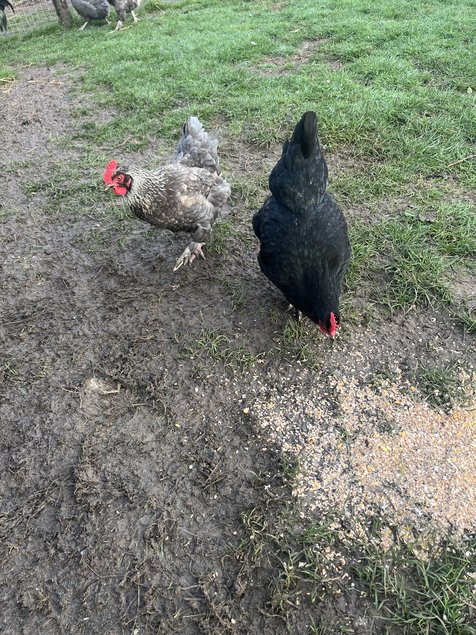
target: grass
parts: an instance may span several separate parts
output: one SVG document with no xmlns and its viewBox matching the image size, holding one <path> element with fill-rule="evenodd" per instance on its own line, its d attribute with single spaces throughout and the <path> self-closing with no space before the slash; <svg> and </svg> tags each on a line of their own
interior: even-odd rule
<svg viewBox="0 0 476 635">
<path fill-rule="evenodd" d="M 309 325 L 302 319 L 298 319 L 296 311 L 290 309 L 288 318 L 283 328 L 281 341 L 282 343 L 281 349 L 287 358 L 305 364 L 310 368 L 317 368 L 320 362 L 316 357 L 315 351 L 313 350 L 313 346 L 308 337 L 308 329 Z"/>
<path fill-rule="evenodd" d="M 302 615 L 302 622 L 312 625 L 312 632 L 335 635 L 353 632 L 348 626 L 348 616 L 339 612 L 331 619 L 320 611 L 328 600 L 334 606 L 336 596 L 340 595 L 342 586 L 348 574 L 343 575 L 348 566 L 342 566 L 347 553 L 337 541 L 333 516 L 329 515 L 314 523 L 305 522 L 298 517 L 293 506 L 283 501 L 281 490 L 289 487 L 295 478 L 298 467 L 293 458 L 283 453 L 281 467 L 273 477 L 271 485 L 265 476 L 266 501 L 263 506 L 251 508 L 242 515 L 242 523 L 245 533 L 245 537 L 235 555 L 252 577 L 265 575 L 267 587 L 267 611 L 270 616 L 281 616 L 284 622 L 292 609 L 297 609 Z M 357 597 L 361 593 L 352 588 Z"/>
<path fill-rule="evenodd" d="M 379 224 L 357 223 L 352 229 L 354 256 L 347 282 L 351 290 L 362 283 L 362 271 L 369 281 L 372 276 L 386 274 L 386 291 L 384 296 L 378 287 L 379 301 L 393 311 L 406 311 L 416 308 L 438 305 L 450 305 L 453 299 L 450 282 L 456 276 L 467 268 L 474 269 L 474 257 L 476 253 L 476 215 L 471 203 L 458 201 L 452 203 L 430 200 L 430 202 L 417 201 L 410 210 L 403 213 L 395 211 L 394 215 L 384 218 Z"/>
<path fill-rule="evenodd" d="M 175 5 L 161 4 L 164 13 L 147 15 L 140 24 L 114 37 L 105 37 L 110 27 L 92 28 L 84 33 L 49 31 L 45 38 L 33 37 L 0 46 L 5 64 L 64 62 L 85 67 L 84 90 L 94 90 L 102 107 L 115 106 L 120 116 L 98 133 L 98 141 L 113 141 L 133 128 L 135 136 L 174 135 L 188 113 L 196 112 L 207 121 L 225 117 L 228 130 L 246 142 L 265 146 L 287 134 L 299 111 L 313 107 L 319 112 L 322 138 L 333 148 L 350 142 L 359 154 L 378 160 L 367 173 L 366 189 L 379 196 L 385 183 L 386 191 L 399 190 L 402 182 L 410 180 L 417 174 L 430 175 L 471 154 L 471 127 L 474 121 L 470 106 L 474 98 L 465 91 L 476 82 L 471 57 L 471 20 L 467 19 L 469 0 L 447 6 L 440 2 L 432 13 L 426 6 L 415 7 L 401 1 L 409 10 L 404 18 L 381 17 L 393 13 L 393 1 L 382 2 L 376 12 L 370 1 L 334 3 L 328 0 L 317 6 L 308 0 L 298 0 L 277 11 L 270 11 L 274 3 L 262 0 L 254 3 L 203 1 Z M 323 41 L 312 58 L 283 77 L 257 77 L 252 66 L 270 56 L 287 58 L 296 54 L 305 41 L 319 39 Z M 464 160 L 450 170 L 469 182 L 475 177 Z M 338 59 L 343 67 L 337 72 L 329 72 L 328 59 Z M 458 67 L 443 63 L 441 52 L 445 51 Z M 208 25 L 212 19 L 217 30 L 211 38 Z M 361 190 L 355 181 L 348 196 Z"/>
<path fill-rule="evenodd" d="M 470 309 L 466 310 L 457 310 L 454 314 L 455 318 L 462 324 L 464 328 L 466 333 L 471 334 L 476 334 L 476 311 Z"/>
<path fill-rule="evenodd" d="M 426 364 L 422 364 L 418 369 L 416 373 L 416 378 L 420 391 L 428 402 L 434 407 L 449 410 L 456 406 L 466 406 L 471 400 L 472 395 L 468 387 L 462 379 L 466 374 L 461 364 L 454 361 L 438 366 L 430 366 Z"/>
<path fill-rule="evenodd" d="M 365 564 L 359 562 L 354 571 L 367 587 L 376 607 L 386 615 L 388 623 L 399 628 L 398 632 L 404 635 L 474 635 L 476 631 L 476 620 L 474 600 L 475 581 L 473 569 L 476 555 L 476 542 L 474 539 L 462 547 L 446 544 L 438 555 L 428 559 L 416 558 L 410 548 L 401 545 L 387 555 L 369 545 L 365 552 Z"/>
<path fill-rule="evenodd" d="M 264 354 L 255 354 L 244 347 L 234 345 L 232 341 L 226 334 L 217 332 L 210 329 L 206 329 L 201 332 L 198 338 L 188 350 L 191 357 L 195 364 L 201 360 L 211 360 L 217 363 L 223 364 L 224 368 L 231 372 L 243 374 L 249 372 L 256 363 L 262 358 Z"/>
</svg>

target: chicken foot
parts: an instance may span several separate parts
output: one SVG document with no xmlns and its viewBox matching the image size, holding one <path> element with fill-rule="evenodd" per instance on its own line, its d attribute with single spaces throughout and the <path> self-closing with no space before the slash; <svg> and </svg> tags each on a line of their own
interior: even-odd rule
<svg viewBox="0 0 476 635">
<path fill-rule="evenodd" d="M 124 27 L 124 23 L 120 18 L 117 23 L 116 28 L 112 31 L 109 33 L 115 33 L 121 30 L 124 30 L 130 27 Z M 133 22 L 135 23 L 139 21 L 139 18 L 135 15 L 134 11 L 131 10 L 130 12 L 133 18 Z"/>
<path fill-rule="evenodd" d="M 301 323 L 302 319 L 302 313 L 291 304 L 289 304 L 287 310 L 286 308 L 286 312 L 288 312 L 292 311 L 297 322 L 300 323 Z"/>
<path fill-rule="evenodd" d="M 87 21 L 77 30 L 81 32 L 82 31 L 86 28 L 90 21 L 90 20 Z M 110 21 L 106 16 L 105 21 L 109 26 L 110 22 Z"/>
<path fill-rule="evenodd" d="M 197 256 L 201 256 L 205 260 L 205 256 L 202 250 L 206 243 L 200 243 L 192 241 L 186 248 L 182 254 L 177 261 L 173 270 L 174 271 L 178 270 L 182 265 L 186 264 L 190 264 L 194 261 Z"/>
<path fill-rule="evenodd" d="M 116 25 L 115 29 L 109 32 L 108 35 L 116 33 L 121 30 L 123 30 L 123 22 L 119 19 Z"/>
</svg>

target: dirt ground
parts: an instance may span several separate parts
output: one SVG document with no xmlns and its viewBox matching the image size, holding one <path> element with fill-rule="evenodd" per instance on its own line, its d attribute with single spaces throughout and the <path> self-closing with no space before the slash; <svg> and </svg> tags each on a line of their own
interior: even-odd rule
<svg viewBox="0 0 476 635">
<path fill-rule="evenodd" d="M 392 466 L 387 464 L 381 481 L 375 481 L 375 471 L 382 462 L 379 435 L 411 430 L 417 419 L 403 420 L 400 414 L 418 406 L 413 379 L 419 366 L 458 363 L 469 378 L 474 360 L 474 341 L 450 318 L 431 309 L 388 318 L 373 310 L 346 324 L 334 343 L 306 323 L 293 338 L 282 335 L 295 327 L 283 301 L 261 275 L 256 260 L 257 246 L 239 197 L 233 196 L 230 217 L 235 229 L 207 248 L 207 259 L 173 273 L 173 264 L 187 242 L 186 237 L 156 231 L 125 214 L 120 204 L 102 192 L 101 180 L 105 159 L 134 157 L 126 148 L 98 148 L 80 136 L 84 120 L 96 116 L 75 117 L 75 108 L 92 103 L 89 96 L 70 98 L 79 78 L 62 69 L 25 69 L 0 95 L 3 116 L 0 137 L 4 166 L 0 207 L 1 293 L 0 337 L 1 501 L 0 628 L 4 634 L 108 633 L 254 634 L 311 633 L 321 623 L 345 625 L 350 633 L 384 633 L 343 565 L 341 579 L 314 603 L 305 597 L 282 614 L 272 604 L 278 561 L 254 550 L 250 519 L 258 510 L 271 532 L 276 518 L 293 511 L 303 525 L 336 508 L 349 517 L 358 497 L 339 497 L 339 475 L 345 474 L 346 488 L 356 483 L 366 500 L 386 486 Z M 392 522 L 413 521 L 409 509 L 416 506 L 430 528 L 433 516 L 423 488 L 412 491 L 409 475 L 400 482 L 398 501 L 376 499 L 372 514 L 389 506 Z M 437 499 L 439 530 L 475 531 L 474 473 L 467 462 L 467 474 L 457 482 L 466 514 L 445 516 Z M 253 157 L 236 156 L 236 144 L 225 138 L 220 146 L 227 179 L 269 169 L 276 157 L 257 151 Z M 332 458 L 343 443 L 351 446 L 358 432 L 358 450 L 365 459 L 363 436 L 369 437 L 374 481 L 369 482 L 356 453 L 340 464 Z M 465 429 L 464 446 L 474 442 L 474 411 L 464 410 L 456 417 L 451 437 Z M 383 430 L 380 412 L 386 408 L 367 393 L 383 375 L 391 408 Z M 295 483 L 287 482 L 282 452 L 300 459 Z M 449 419 L 426 410 L 421 417 L 423 438 L 434 415 L 444 428 Z M 97 167 L 81 169 L 81 161 L 97 152 Z M 446 487 L 444 505 L 455 507 Z M 320 457 L 321 438 L 329 445 Z M 141 156 L 153 157 L 154 146 Z"/>
</svg>

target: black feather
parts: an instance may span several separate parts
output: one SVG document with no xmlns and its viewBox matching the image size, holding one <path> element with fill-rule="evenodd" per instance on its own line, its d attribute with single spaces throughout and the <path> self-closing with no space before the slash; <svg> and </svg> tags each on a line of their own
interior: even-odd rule
<svg viewBox="0 0 476 635">
<path fill-rule="evenodd" d="M 301 120 L 296 126 L 290 143 L 297 145 L 301 150 L 303 157 L 307 159 L 315 152 L 317 141 L 317 118 L 315 112 L 306 112 L 303 116 Z"/>
<path fill-rule="evenodd" d="M 345 219 L 334 198 L 326 192 L 327 176 L 327 166 L 321 152 L 317 135 L 317 118 L 315 112 L 306 112 L 295 127 L 291 140 L 284 143 L 281 157 L 272 171 L 269 180 L 271 195 L 253 218 L 253 229 L 261 244 L 258 259 L 262 271 L 283 293 L 288 301 L 297 309 L 329 331 L 331 312 L 340 322 L 339 299 L 343 279 L 350 259 L 351 251 Z"/>
</svg>

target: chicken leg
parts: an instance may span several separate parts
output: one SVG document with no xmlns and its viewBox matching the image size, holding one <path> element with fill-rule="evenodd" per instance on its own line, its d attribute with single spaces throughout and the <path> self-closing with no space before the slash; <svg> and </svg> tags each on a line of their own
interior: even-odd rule
<svg viewBox="0 0 476 635">
<path fill-rule="evenodd" d="M 194 261 L 197 256 L 201 256 L 204 260 L 205 258 L 202 249 L 206 243 L 200 243 L 192 241 L 186 248 L 175 264 L 174 271 L 178 270 L 182 265 L 186 264 L 190 264 Z"/>
</svg>

